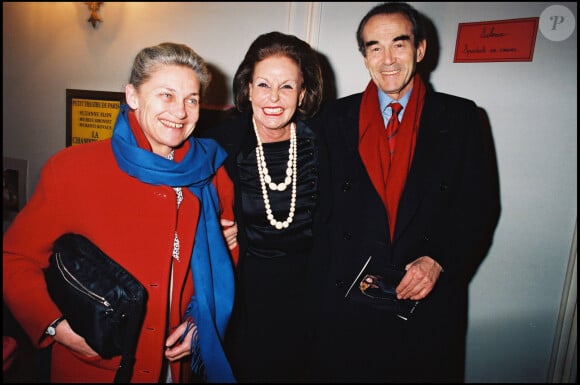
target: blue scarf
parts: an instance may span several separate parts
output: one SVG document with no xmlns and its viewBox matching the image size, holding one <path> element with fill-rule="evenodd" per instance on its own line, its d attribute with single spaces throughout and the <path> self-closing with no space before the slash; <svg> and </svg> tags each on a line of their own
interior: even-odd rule
<svg viewBox="0 0 580 385">
<path fill-rule="evenodd" d="M 233 305 L 234 289 L 233 267 L 218 219 L 219 203 L 215 189 L 211 182 L 217 170 L 227 156 L 226 152 L 212 139 L 189 138 L 190 147 L 184 159 L 178 163 L 139 147 L 129 125 L 129 106 L 123 105 L 118 116 L 112 137 L 112 147 L 117 162 L 121 170 L 147 184 L 177 187 L 186 187 L 200 200 L 201 208 L 191 260 L 191 267 L 195 289 L 195 294 L 192 298 L 185 315 L 186 319 L 193 319 L 197 327 L 192 344 L 193 357 L 192 368 L 204 376 L 208 382 L 236 382 L 222 346 L 225 330 L 230 317 Z"/>
</svg>

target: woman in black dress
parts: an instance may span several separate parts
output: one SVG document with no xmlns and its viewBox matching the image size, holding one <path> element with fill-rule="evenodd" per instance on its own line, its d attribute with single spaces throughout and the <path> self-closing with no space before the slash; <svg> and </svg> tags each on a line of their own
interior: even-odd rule
<svg viewBox="0 0 580 385">
<path fill-rule="evenodd" d="M 315 135 L 305 121 L 318 111 L 322 100 L 322 75 L 316 54 L 307 43 L 292 35 L 270 32 L 259 36 L 251 45 L 234 77 L 233 86 L 236 109 L 235 116 L 217 126 L 208 129 L 200 128 L 195 134 L 216 139 L 228 152 L 226 168 L 235 186 L 235 212 L 240 250 L 237 272 L 236 301 L 226 340 L 227 349 L 235 375 L 240 382 L 278 382 L 299 381 L 304 379 L 306 326 L 307 313 L 305 300 L 309 258 L 312 242 L 312 224 L 318 196 L 319 148 Z"/>
</svg>

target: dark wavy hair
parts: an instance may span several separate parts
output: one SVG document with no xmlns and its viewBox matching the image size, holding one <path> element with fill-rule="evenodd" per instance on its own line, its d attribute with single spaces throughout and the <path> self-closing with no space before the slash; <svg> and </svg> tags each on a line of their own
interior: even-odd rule
<svg viewBox="0 0 580 385">
<path fill-rule="evenodd" d="M 373 8 L 364 16 L 359 25 L 356 34 L 358 49 L 364 57 L 366 53 L 364 42 L 362 35 L 362 31 L 370 18 L 377 15 L 400 14 L 406 17 L 412 23 L 412 31 L 414 39 L 413 43 L 416 49 L 418 47 L 420 42 L 426 38 L 425 29 L 422 18 L 418 11 L 409 4 L 401 2 L 393 2 L 389 3 L 383 3 L 378 5 Z"/>
<path fill-rule="evenodd" d="M 321 68 L 316 53 L 309 44 L 293 35 L 284 34 L 280 32 L 270 32 L 259 36 L 250 46 L 242 62 L 236 71 L 233 82 L 233 89 L 235 106 L 241 112 L 251 110 L 248 85 L 252 82 L 255 65 L 259 62 L 273 55 L 284 55 L 298 64 L 303 78 L 302 89 L 306 90 L 304 97 L 296 112 L 297 118 L 302 120 L 313 116 L 319 109 L 323 95 L 323 81 Z"/>
</svg>

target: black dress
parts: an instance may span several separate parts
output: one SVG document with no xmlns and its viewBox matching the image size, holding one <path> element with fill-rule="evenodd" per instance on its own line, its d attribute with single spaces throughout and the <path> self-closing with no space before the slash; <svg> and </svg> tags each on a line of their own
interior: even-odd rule
<svg viewBox="0 0 580 385">
<path fill-rule="evenodd" d="M 317 154 L 314 137 L 309 128 L 298 122 L 297 129 L 297 201 L 294 219 L 287 229 L 278 230 L 267 221 L 256 161 L 255 146 L 240 151 L 235 158 L 239 179 L 237 187 L 241 195 L 241 212 L 244 217 L 239 231 L 245 231 L 246 245 L 241 251 L 237 272 L 236 301 L 227 339 L 231 362 L 238 381 L 243 382 L 282 382 L 303 380 L 305 339 L 305 305 L 307 266 L 312 243 L 312 220 L 317 197 Z M 269 173 L 275 183 L 283 182 L 288 160 L 289 140 L 272 143 L 264 143 L 263 148 Z M 287 219 L 290 206 L 291 185 L 284 191 L 268 191 L 269 200 L 275 218 L 280 222 Z"/>
</svg>

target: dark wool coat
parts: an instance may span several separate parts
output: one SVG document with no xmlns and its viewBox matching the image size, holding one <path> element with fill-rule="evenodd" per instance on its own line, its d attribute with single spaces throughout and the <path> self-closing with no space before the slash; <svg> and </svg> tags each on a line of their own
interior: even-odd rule
<svg viewBox="0 0 580 385">
<path fill-rule="evenodd" d="M 414 157 L 399 206 L 393 243 L 390 241 L 386 210 L 369 177 L 358 151 L 359 113 L 362 94 L 356 94 L 328 103 L 313 124 L 329 152 L 327 175 L 321 176 L 317 246 L 313 255 L 312 300 L 313 328 L 311 338 L 313 379 L 325 381 L 463 381 L 467 322 L 468 282 L 489 248 L 499 213 L 499 198 L 495 164 L 491 143 L 477 108 L 473 101 L 428 90 L 421 118 Z M 434 258 L 444 269 L 430 295 L 419 304 L 413 317 L 406 321 L 384 311 L 345 298 L 345 293 L 370 255 L 382 265 L 403 270 L 406 264 L 424 255 Z"/>
</svg>

